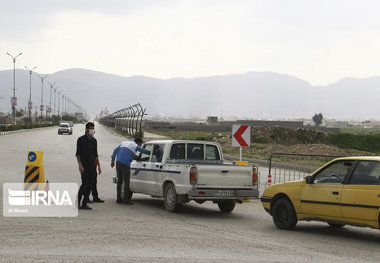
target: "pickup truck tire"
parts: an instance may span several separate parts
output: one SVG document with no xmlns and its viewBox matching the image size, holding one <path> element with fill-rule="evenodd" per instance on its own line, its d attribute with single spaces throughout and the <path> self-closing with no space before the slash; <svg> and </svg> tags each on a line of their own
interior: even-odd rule
<svg viewBox="0 0 380 263">
<path fill-rule="evenodd" d="M 221 212 L 225 213 L 229 213 L 233 211 L 235 207 L 236 201 L 234 200 L 228 200 L 224 201 L 218 203 L 219 208 L 221 211 Z"/>
<path fill-rule="evenodd" d="M 280 229 L 285 230 L 293 230 L 296 225 L 298 220 L 295 212 L 293 206 L 289 200 L 285 198 L 281 198 L 274 203 L 272 213 L 273 221 L 276 226 Z"/>
<path fill-rule="evenodd" d="M 178 202 L 177 204 L 178 198 L 178 196 L 175 189 L 174 185 L 171 183 L 170 183 L 165 186 L 164 195 L 164 201 L 165 207 L 169 212 L 173 212 L 178 211 L 181 205 Z"/>
</svg>

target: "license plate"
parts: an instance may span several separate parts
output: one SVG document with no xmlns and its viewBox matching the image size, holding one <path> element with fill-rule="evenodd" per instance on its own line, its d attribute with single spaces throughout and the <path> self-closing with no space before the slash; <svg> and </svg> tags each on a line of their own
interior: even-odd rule
<svg viewBox="0 0 380 263">
<path fill-rule="evenodd" d="M 234 196 L 235 194 L 236 193 L 232 190 L 219 190 L 221 191 L 217 191 L 215 194 L 215 196 Z"/>
</svg>

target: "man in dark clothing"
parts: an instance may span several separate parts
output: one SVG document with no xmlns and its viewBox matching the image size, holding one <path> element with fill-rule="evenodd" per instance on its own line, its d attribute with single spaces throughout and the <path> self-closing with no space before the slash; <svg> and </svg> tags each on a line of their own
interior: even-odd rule
<svg viewBox="0 0 380 263">
<path fill-rule="evenodd" d="M 95 132 L 94 127 L 94 123 L 88 122 L 86 125 L 86 130 L 85 135 L 78 138 L 77 143 L 77 148 L 76 155 L 82 182 L 78 194 L 78 208 L 82 209 L 91 210 L 92 208 L 87 205 L 89 199 L 89 195 L 93 185 L 95 181 L 96 173 L 96 163 L 98 166 L 98 173 L 101 174 L 101 170 L 99 161 L 98 157 L 97 146 L 97 140 L 93 137 Z M 83 201 L 81 206 L 80 203 L 83 196 Z"/>
<path fill-rule="evenodd" d="M 133 161 L 137 151 L 147 154 L 151 152 L 141 147 L 143 143 L 142 138 L 137 138 L 133 141 L 125 141 L 120 144 L 117 148 L 115 148 L 111 157 L 111 167 L 113 168 L 115 164 L 115 159 L 116 157 L 117 182 L 117 203 L 125 203 L 130 205 L 134 205 L 130 200 L 131 193 L 129 188 L 130 184 L 130 165 L 132 161 Z M 124 180 L 124 200 L 121 199 L 121 186 Z"/>
</svg>

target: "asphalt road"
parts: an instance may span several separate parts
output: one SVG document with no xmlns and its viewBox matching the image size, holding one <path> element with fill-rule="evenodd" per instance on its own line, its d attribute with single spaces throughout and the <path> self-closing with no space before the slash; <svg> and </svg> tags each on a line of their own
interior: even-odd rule
<svg viewBox="0 0 380 263">
<path fill-rule="evenodd" d="M 262 208 L 260 202 L 256 200 L 237 205 L 232 214 L 222 214 L 214 203 L 197 204 L 191 201 L 180 213 L 170 213 L 166 211 L 162 200 L 140 195 L 133 195 L 134 206 L 120 205 L 115 202 L 115 185 L 111 182 L 116 170 L 110 168 L 110 157 L 113 149 L 124 139 L 96 123 L 96 135 L 103 172 L 98 178 L 98 188 L 101 196 L 106 202 L 102 204 L 92 204 L 93 211 L 80 210 L 77 218 L 18 218 L 0 217 L 0 262 L 200 262 L 380 262 L 380 231 L 371 229 L 351 227 L 347 226 L 341 229 L 333 229 L 324 223 L 312 222 L 299 222 L 294 231 L 281 231 L 275 227 L 270 216 Z M 76 140 L 84 131 L 84 125 L 75 125 L 73 135 L 57 135 L 57 128 L 48 128 L 0 136 L 0 183 L 23 182 L 24 172 L 28 150 L 40 150 L 44 152 L 45 177 L 51 182 L 75 182 L 80 184 L 80 177 L 75 157 Z M 2 188 L 1 186 L 0 202 L 2 207 Z"/>
</svg>

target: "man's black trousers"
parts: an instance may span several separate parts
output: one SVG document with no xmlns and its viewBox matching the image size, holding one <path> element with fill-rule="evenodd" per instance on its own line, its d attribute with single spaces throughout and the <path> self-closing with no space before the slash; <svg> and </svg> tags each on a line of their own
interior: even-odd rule
<svg viewBox="0 0 380 263">
<path fill-rule="evenodd" d="M 130 167 L 120 162 L 116 162 L 117 180 L 118 178 L 117 185 L 117 200 L 122 200 L 121 193 L 121 188 L 123 181 L 124 183 L 124 189 L 123 187 L 124 193 L 123 200 L 125 201 L 129 201 L 130 199 Z"/>
<path fill-rule="evenodd" d="M 78 199 L 81 200 L 82 196 L 83 198 L 84 196 L 82 206 L 86 206 L 89 199 L 89 195 L 92 189 L 93 185 L 95 181 L 96 175 L 96 168 L 94 167 L 86 167 L 83 169 L 85 169 L 81 176 L 82 183 L 79 189 L 78 195 Z"/>
</svg>

